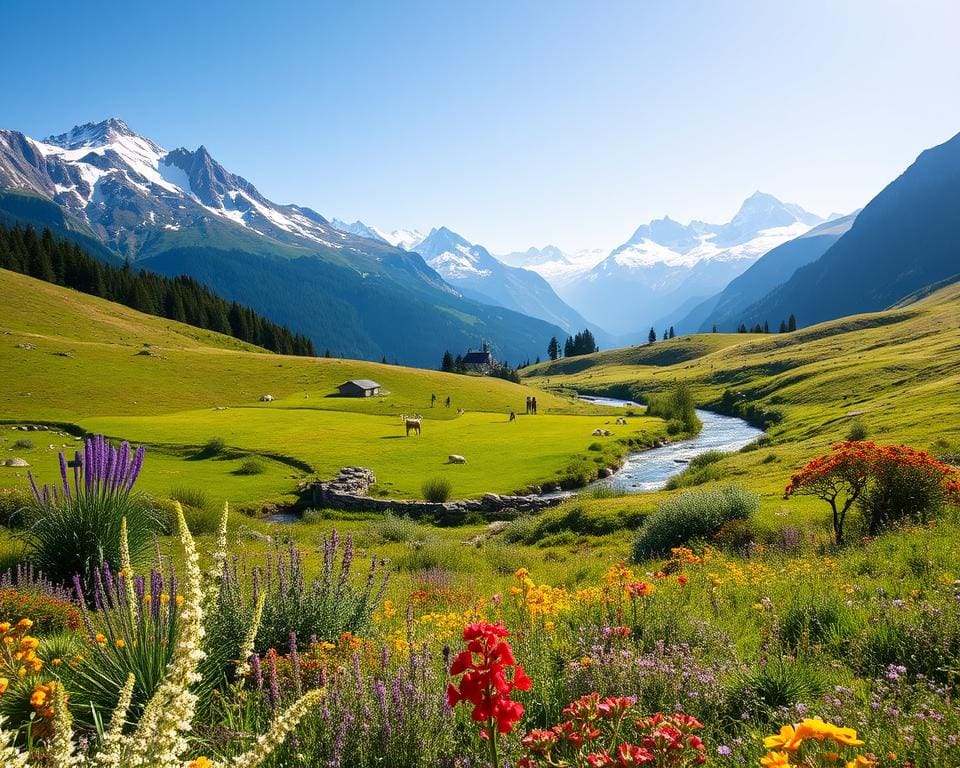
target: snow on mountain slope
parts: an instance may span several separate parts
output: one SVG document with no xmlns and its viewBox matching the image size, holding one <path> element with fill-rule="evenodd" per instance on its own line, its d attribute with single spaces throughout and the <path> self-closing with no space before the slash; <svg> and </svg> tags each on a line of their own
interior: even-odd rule
<svg viewBox="0 0 960 768">
<path fill-rule="evenodd" d="M 219 165 L 203 146 L 192 152 L 183 148 L 168 151 L 154 142 L 133 132 L 123 121 L 113 117 L 101 123 L 80 125 L 68 132 L 39 141 L 14 131 L 0 131 L 0 186 L 34 192 L 51 199 L 98 234 L 112 249 L 132 255 L 151 230 L 177 231 L 211 216 L 233 223 L 282 243 L 303 247 L 313 243 L 334 249 L 353 246 L 348 235 L 332 227 L 323 217 L 308 208 L 275 204 L 261 195 L 253 185 Z"/>
<path fill-rule="evenodd" d="M 552 244 L 539 249 L 532 247 L 525 251 L 514 252 L 497 258 L 505 263 L 536 272 L 546 279 L 554 289 L 559 291 L 587 273 L 607 256 L 607 251 L 600 249 L 587 249 L 571 252 L 565 252 Z"/>
<path fill-rule="evenodd" d="M 718 292 L 765 253 L 805 233 L 822 219 L 793 204 L 783 203 L 771 195 L 757 192 L 746 199 L 730 222 L 720 225 L 694 221 L 685 225 L 666 217 L 639 226 L 631 238 L 588 272 L 560 289 L 563 297 L 580 312 L 594 316 L 599 323 L 614 333 L 645 336 L 649 324 L 690 304 L 692 299 L 704 299 Z"/>
</svg>

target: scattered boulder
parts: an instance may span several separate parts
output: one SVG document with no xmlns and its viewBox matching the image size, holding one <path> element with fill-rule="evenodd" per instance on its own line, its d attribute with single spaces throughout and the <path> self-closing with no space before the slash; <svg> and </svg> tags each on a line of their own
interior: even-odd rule
<svg viewBox="0 0 960 768">
<path fill-rule="evenodd" d="M 37 348 L 34 344 L 27 342 L 23 342 L 16 345 L 16 348 L 27 350 L 34 350 Z"/>
<path fill-rule="evenodd" d="M 275 399 L 272 395 L 268 394 L 265 394 L 260 396 L 259 401 L 262 402 L 271 402 Z"/>
<path fill-rule="evenodd" d="M 29 467 L 31 466 L 27 461 L 22 458 L 18 457 L 13 457 L 7 459 L 3 462 L 5 466 L 14 467 Z"/>
</svg>

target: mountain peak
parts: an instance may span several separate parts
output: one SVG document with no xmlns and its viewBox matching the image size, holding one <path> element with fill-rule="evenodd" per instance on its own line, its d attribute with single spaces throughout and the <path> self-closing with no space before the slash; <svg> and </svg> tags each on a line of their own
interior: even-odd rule
<svg viewBox="0 0 960 768">
<path fill-rule="evenodd" d="M 68 149 L 76 149 L 84 147 L 99 147 L 113 142 L 124 137 L 136 137 L 137 135 L 121 118 L 112 117 L 97 123 L 91 123 L 75 126 L 68 132 L 46 138 L 43 142 Z"/>
</svg>

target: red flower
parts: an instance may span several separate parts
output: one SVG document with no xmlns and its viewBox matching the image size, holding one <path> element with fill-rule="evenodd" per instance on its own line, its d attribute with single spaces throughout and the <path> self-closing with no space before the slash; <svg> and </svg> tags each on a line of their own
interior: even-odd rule
<svg viewBox="0 0 960 768">
<path fill-rule="evenodd" d="M 503 625 L 483 622 L 469 625 L 463 630 L 463 638 L 467 643 L 467 648 L 456 656 L 450 668 L 451 676 L 461 675 L 459 687 L 451 683 L 447 690 L 447 701 L 452 708 L 462 701 L 473 705 L 471 716 L 474 721 L 487 724 L 482 734 L 492 738 L 494 724 L 498 733 L 508 733 L 513 729 L 513 725 L 522 718 L 524 711 L 523 705 L 509 698 L 514 688 L 525 692 L 532 687 L 532 682 L 515 660 L 510 646 L 505 639 L 510 635 Z M 516 667 L 511 678 L 507 670 L 512 667 Z"/>
</svg>

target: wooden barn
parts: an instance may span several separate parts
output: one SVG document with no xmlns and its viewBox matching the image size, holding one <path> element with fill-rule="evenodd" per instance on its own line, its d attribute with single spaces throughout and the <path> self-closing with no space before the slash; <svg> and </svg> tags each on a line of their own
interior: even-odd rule
<svg viewBox="0 0 960 768">
<path fill-rule="evenodd" d="M 381 385 L 374 381 L 365 379 L 359 379 L 355 380 L 350 380 L 338 386 L 338 391 L 340 396 L 349 397 L 368 397 L 379 396 L 381 389 Z"/>
</svg>

